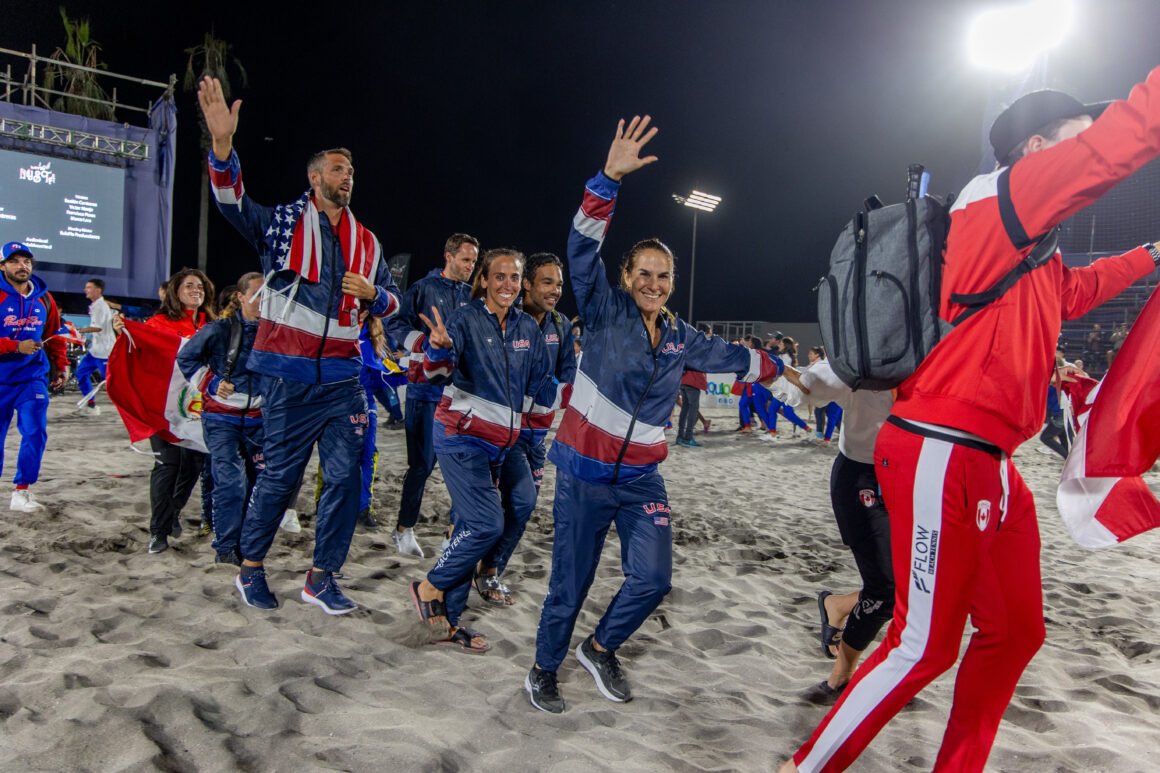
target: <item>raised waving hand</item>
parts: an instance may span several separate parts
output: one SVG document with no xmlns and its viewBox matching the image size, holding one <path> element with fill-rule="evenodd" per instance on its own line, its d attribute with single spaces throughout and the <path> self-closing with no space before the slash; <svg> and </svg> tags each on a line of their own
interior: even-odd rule
<svg viewBox="0 0 1160 773">
<path fill-rule="evenodd" d="M 657 156 L 640 157 L 641 149 L 659 132 L 656 126 L 649 128 L 650 116 L 646 115 L 644 117 L 634 116 L 626 128 L 623 118 L 618 123 L 617 130 L 610 148 L 604 169 L 604 175 L 615 181 L 621 180 L 623 176 L 658 160 Z"/>
<path fill-rule="evenodd" d="M 213 140 L 213 150 L 215 157 L 222 161 L 229 159 L 232 146 L 232 137 L 237 129 L 241 100 L 235 100 L 232 105 L 227 105 L 218 79 L 205 76 L 200 83 L 198 90 L 198 99 L 207 127 Z"/>
<path fill-rule="evenodd" d="M 438 309 L 434 305 L 431 307 L 434 317 L 434 322 L 422 313 L 418 314 L 419 318 L 426 324 L 430 331 L 428 340 L 432 347 L 443 349 L 451 348 L 453 343 L 445 327 Z"/>
</svg>

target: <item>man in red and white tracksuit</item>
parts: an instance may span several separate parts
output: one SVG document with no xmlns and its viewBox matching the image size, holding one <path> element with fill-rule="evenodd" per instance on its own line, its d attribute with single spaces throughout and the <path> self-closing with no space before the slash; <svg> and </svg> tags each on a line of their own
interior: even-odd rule
<svg viewBox="0 0 1160 773">
<path fill-rule="evenodd" d="M 900 387 L 898 399 L 875 444 L 876 473 L 890 517 L 896 593 L 894 615 L 883 643 L 855 674 L 843 696 L 782 771 L 843 771 L 891 718 L 929 682 L 955 664 L 968 617 L 975 628 L 958 671 L 948 725 L 933 769 L 937 771 L 982 771 L 1002 717 L 1021 674 L 1045 638 L 1039 560 L 1040 539 L 1032 494 L 1009 459 L 1012 451 L 1040 429 L 1061 320 L 1077 318 L 1156 269 L 1160 250 L 1149 244 L 1079 269 L 1066 268 L 1058 254 L 1023 276 L 1002 297 L 956 326 Z M 1160 72 L 1158 68 L 1123 101 L 1087 106 L 1060 92 L 1036 92 L 1022 97 L 995 120 L 990 137 L 1001 168 L 970 181 L 952 209 L 939 315 L 949 322 L 966 309 L 950 296 L 983 292 L 1011 271 L 1044 235 L 1160 153 Z"/>
</svg>

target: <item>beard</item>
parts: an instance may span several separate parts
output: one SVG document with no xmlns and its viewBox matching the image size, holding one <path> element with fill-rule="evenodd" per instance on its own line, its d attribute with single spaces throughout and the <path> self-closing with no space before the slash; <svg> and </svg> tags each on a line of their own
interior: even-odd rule
<svg viewBox="0 0 1160 773">
<path fill-rule="evenodd" d="M 351 197 L 350 193 L 343 191 L 335 186 L 331 186 L 323 182 L 321 186 L 323 197 L 340 207 L 348 207 Z"/>
</svg>

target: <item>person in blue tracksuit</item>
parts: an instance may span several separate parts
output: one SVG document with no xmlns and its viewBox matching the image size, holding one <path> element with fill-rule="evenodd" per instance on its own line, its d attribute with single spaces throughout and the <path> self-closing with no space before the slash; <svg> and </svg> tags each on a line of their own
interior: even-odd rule
<svg viewBox="0 0 1160 773">
<path fill-rule="evenodd" d="M 30 486 L 37 482 L 47 438 L 47 413 L 50 389 L 59 390 L 67 379 L 68 367 L 64 342 L 55 336 L 61 325 L 58 308 L 42 280 L 33 274 L 34 260 L 31 250 L 23 243 L 11 242 L 4 245 L 0 265 L 0 309 L 3 313 L 0 332 L 0 468 L 3 461 L 3 442 L 15 413 L 21 440 L 10 510 L 17 512 L 35 512 L 44 508 L 32 497 Z"/>
<path fill-rule="evenodd" d="M 354 218 L 349 206 L 353 182 L 351 153 L 342 147 L 315 153 L 306 166 L 311 189 L 292 204 L 269 208 L 256 203 L 244 192 L 239 159 L 232 146 L 241 102 L 227 106 L 218 80 L 207 77 L 199 84 L 199 101 L 213 144 L 208 158 L 210 178 L 219 211 L 257 249 L 265 279 L 257 334 L 246 367 L 263 375 L 262 387 L 265 467 L 258 476 L 239 540 L 243 563 L 235 583 L 246 605 L 270 610 L 279 604 L 267 584 L 263 563 L 316 443 L 325 481 L 316 517 L 314 560 L 299 597 L 331 614 L 344 614 L 358 608 L 339 588 L 334 575 L 344 564 L 356 524 L 360 485 L 359 463 L 367 420 L 366 395 L 357 378 L 362 367 L 358 339 L 363 314 L 386 317 L 398 312 L 399 296 L 377 238 Z"/>
<path fill-rule="evenodd" d="M 569 401 L 548 458 L 557 466 L 554 514 L 555 527 L 551 576 L 538 627 L 535 662 L 524 683 L 533 707 L 557 713 L 565 709 L 555 675 L 569 648 L 574 624 L 593 580 L 604 540 L 614 520 L 620 540 L 625 581 L 591 634 L 576 648 L 577 657 L 606 697 L 619 703 L 631 699 L 631 689 L 619 666 L 615 651 L 657 607 L 670 588 L 672 564 L 671 514 L 664 482 L 656 467 L 668 455 L 664 426 L 673 409 L 684 370 L 735 372 L 740 381 L 770 380 L 783 372 L 782 363 L 761 352 L 704 335 L 669 312 L 665 304 L 673 289 L 673 255 L 665 244 L 653 238 L 634 244 L 622 263 L 619 288 L 610 287 L 599 253 L 623 176 L 657 159 L 639 156 L 641 148 L 655 133 L 646 117 L 619 124 L 603 170 L 588 182 L 579 212 L 574 216 L 568 243 L 569 274 L 580 314 L 585 322 L 585 342 Z M 793 381 L 797 372 L 786 370 Z"/>
<path fill-rule="evenodd" d="M 434 467 L 435 453 L 432 432 L 434 415 L 442 394 L 442 387 L 428 383 L 423 374 L 423 349 L 429 330 L 421 319 L 434 305 L 445 321 L 455 309 L 467 304 L 471 293 L 470 279 L 479 253 L 479 241 L 470 235 L 457 233 L 448 238 L 444 246 L 444 269 L 436 269 L 409 287 L 403 297 L 399 314 L 392 318 L 387 325 L 387 333 L 402 345 L 404 351 L 411 353 L 405 399 L 404 428 L 406 432 L 408 469 L 405 475 L 394 538 L 399 552 L 423 557 L 423 552 L 414 535 L 413 528 L 418 521 L 425 485 Z"/>
<path fill-rule="evenodd" d="M 260 375 L 250 370 L 246 364 L 258 330 L 260 293 L 263 283 L 262 273 L 251 272 L 242 276 L 221 318 L 202 327 L 178 352 L 177 363 L 186 379 L 202 393 L 202 424 L 214 483 L 212 493 L 215 562 L 240 566 L 242 561 L 239 543 L 250 486 L 247 468 L 262 470 L 264 440 L 259 389 Z"/>
<path fill-rule="evenodd" d="M 363 365 L 359 379 L 365 391 L 368 408 L 368 420 L 363 450 L 360 460 L 361 478 L 361 489 L 358 522 L 363 528 L 376 532 L 380 527 L 374 516 L 373 493 L 373 484 L 379 456 L 377 445 L 378 412 L 375 394 L 391 389 L 389 379 L 393 372 L 385 364 L 387 353 L 387 338 L 382 325 L 373 317 L 367 319 L 360 337 L 360 349 Z"/>
<path fill-rule="evenodd" d="M 475 580 L 476 588 L 486 602 L 499 606 L 512 605 L 514 601 L 510 588 L 499 579 L 521 539 L 538 498 L 547 453 L 545 445 L 546 436 L 554 418 L 554 412 L 546 414 L 525 414 L 518 439 L 505 456 L 499 479 L 499 485 L 505 518 L 504 533 L 493 549 L 482 560 Z M 575 377 L 576 360 L 569 320 L 555 309 L 563 288 L 563 262 L 553 253 L 537 253 L 528 258 L 522 281 L 523 291 L 522 310 L 536 321 L 540 328 L 553 366 L 553 376 L 567 390 Z"/>
<path fill-rule="evenodd" d="M 459 625 L 478 562 L 492 551 L 505 532 L 504 510 L 495 485 L 504 457 L 518 438 L 523 417 L 530 412 L 543 416 L 553 410 L 560 393 L 542 331 L 533 318 L 513 306 L 519 294 L 523 255 L 512 249 L 493 249 L 484 255 L 473 289 L 473 302 L 451 313 L 445 325 L 437 308 L 426 322 L 431 332 L 426 343 L 424 369 L 428 381 L 447 384 L 435 417 L 435 449 L 452 502 L 453 538 L 425 579 L 411 583 L 410 594 L 421 617 L 437 627 L 446 626 L 448 636 L 444 643 L 454 644 L 469 652 L 482 653 L 491 647 L 480 633 Z"/>
</svg>

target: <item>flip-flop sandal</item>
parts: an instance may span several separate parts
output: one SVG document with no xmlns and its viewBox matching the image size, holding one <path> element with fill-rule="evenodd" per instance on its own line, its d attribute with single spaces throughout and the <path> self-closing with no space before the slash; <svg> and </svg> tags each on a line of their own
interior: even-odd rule
<svg viewBox="0 0 1160 773">
<path fill-rule="evenodd" d="M 446 607 L 444 601 L 436 599 L 429 601 L 423 601 L 420 597 L 418 592 L 421 582 L 417 581 L 411 583 L 409 587 L 411 596 L 420 617 L 424 622 L 429 622 L 432 617 L 446 617 Z"/>
<path fill-rule="evenodd" d="M 821 591 L 818 596 L 818 606 L 820 614 L 821 624 L 821 631 L 820 636 L 821 646 L 824 656 L 830 659 L 836 659 L 836 655 L 829 650 L 829 646 L 838 646 L 841 641 L 842 630 L 829 624 L 828 619 L 828 615 L 824 603 L 826 598 L 833 594 L 828 591 Z"/>
<path fill-rule="evenodd" d="M 453 645 L 458 647 L 464 652 L 470 654 L 483 654 L 489 651 L 492 647 L 481 633 L 473 629 L 460 626 L 448 639 L 432 642 L 436 645 Z M 483 646 L 473 646 L 472 641 L 477 638 L 484 641 Z"/>
<path fill-rule="evenodd" d="M 480 573 L 475 575 L 474 586 L 483 600 L 490 605 L 497 606 L 511 606 L 510 597 L 510 589 L 500 581 L 498 575 Z M 499 592 L 503 598 L 495 598 L 487 594 L 490 592 Z"/>
</svg>

